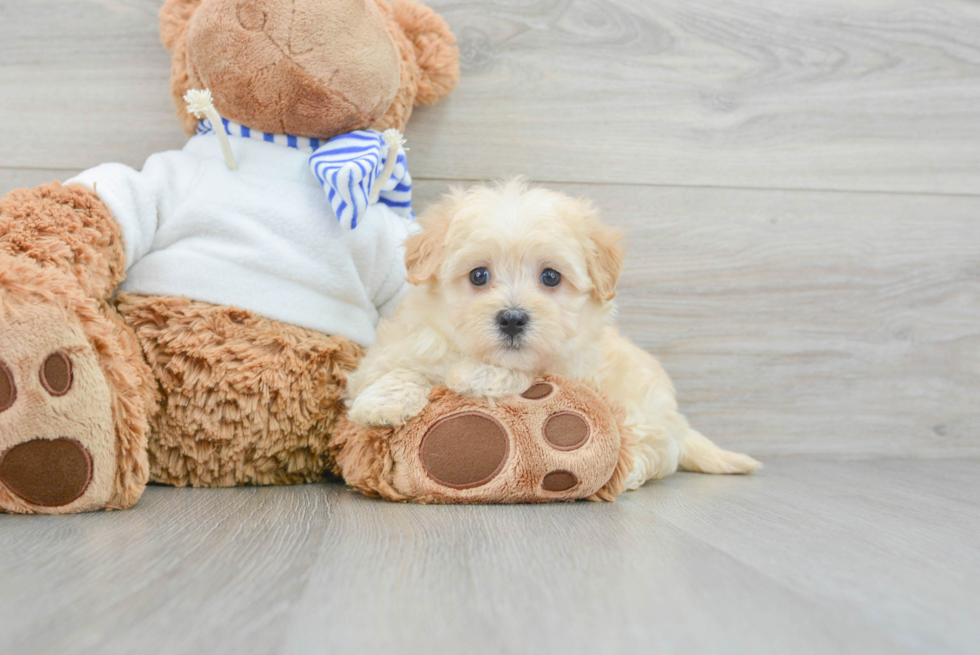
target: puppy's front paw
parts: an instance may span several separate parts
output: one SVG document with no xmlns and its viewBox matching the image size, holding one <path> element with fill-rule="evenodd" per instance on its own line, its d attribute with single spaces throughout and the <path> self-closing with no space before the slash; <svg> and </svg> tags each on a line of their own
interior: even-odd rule
<svg viewBox="0 0 980 655">
<path fill-rule="evenodd" d="M 485 364 L 474 364 L 461 366 L 450 371 L 446 381 L 447 386 L 453 391 L 459 394 L 483 397 L 496 398 L 520 394 L 530 387 L 535 380 L 525 373 Z"/>
<path fill-rule="evenodd" d="M 418 386 L 408 386 L 395 389 L 376 385 L 368 388 L 354 400 L 347 415 L 353 422 L 370 427 L 399 427 L 422 411 L 428 403 L 428 390 Z"/>
</svg>

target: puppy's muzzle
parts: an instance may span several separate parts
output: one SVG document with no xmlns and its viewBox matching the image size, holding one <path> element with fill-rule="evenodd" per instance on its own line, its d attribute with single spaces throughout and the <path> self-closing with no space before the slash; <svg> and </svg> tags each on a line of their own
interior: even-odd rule
<svg viewBox="0 0 980 655">
<path fill-rule="evenodd" d="M 503 310 L 496 315 L 497 325 L 499 330 L 513 340 L 523 334 L 529 321 L 529 317 L 528 313 L 520 309 L 512 308 L 511 309 Z"/>
</svg>

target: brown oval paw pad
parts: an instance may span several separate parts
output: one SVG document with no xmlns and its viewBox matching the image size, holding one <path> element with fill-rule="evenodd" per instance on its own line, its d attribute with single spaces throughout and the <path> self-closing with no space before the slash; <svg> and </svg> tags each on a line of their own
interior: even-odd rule
<svg viewBox="0 0 980 655">
<path fill-rule="evenodd" d="M 63 396 L 71 389 L 73 378 L 71 362 L 67 355 L 61 352 L 55 352 L 48 356 L 44 362 L 40 371 L 40 379 L 43 386 L 52 396 Z"/>
<path fill-rule="evenodd" d="M 590 427 L 587 421 L 581 416 L 573 412 L 565 411 L 550 416 L 544 424 L 544 436 L 550 445 L 558 450 L 569 451 L 582 447 L 588 439 L 590 434 Z"/>
<path fill-rule="evenodd" d="M 560 470 L 553 471 L 544 476 L 541 485 L 544 490 L 555 492 L 565 491 L 574 488 L 578 483 L 578 479 L 574 474 L 568 471 Z"/>
<path fill-rule="evenodd" d="M 466 412 L 445 417 L 431 426 L 421 441 L 420 460 L 430 478 L 442 485 L 459 489 L 477 487 L 490 481 L 501 471 L 507 459 L 509 448 L 509 442 L 506 431 L 494 418 L 477 412 Z"/>
<path fill-rule="evenodd" d="M 0 480 L 10 491 L 31 504 L 47 507 L 57 507 L 69 504 L 80 497 L 88 487 L 92 477 L 92 460 L 87 450 L 76 440 L 62 437 L 54 440 L 36 439 L 13 446 L 0 457 Z"/>
<path fill-rule="evenodd" d="M 540 400 L 550 395 L 554 389 L 552 385 L 546 382 L 539 382 L 534 384 L 523 393 L 522 392 L 521 397 L 531 400 Z"/>
<path fill-rule="evenodd" d="M 17 395 L 16 390 L 16 386 L 12 375 L 4 363 L 0 361 L 0 412 L 9 408 L 14 404 Z"/>
</svg>

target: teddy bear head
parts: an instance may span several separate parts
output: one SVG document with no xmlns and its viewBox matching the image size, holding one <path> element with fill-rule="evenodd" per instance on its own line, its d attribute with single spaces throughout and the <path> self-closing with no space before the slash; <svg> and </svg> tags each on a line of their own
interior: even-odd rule
<svg viewBox="0 0 980 655">
<path fill-rule="evenodd" d="M 192 135 L 198 120 L 186 112 L 183 96 L 191 88 L 209 88 L 220 116 L 260 131 L 325 139 L 358 129 L 404 129 L 414 105 L 433 103 L 448 94 L 459 80 L 458 55 L 454 37 L 443 19 L 430 9 L 411 0 L 397 0 L 391 5 L 385 0 L 167 0 L 160 12 L 161 39 L 172 55 L 171 89 L 185 132 Z"/>
</svg>

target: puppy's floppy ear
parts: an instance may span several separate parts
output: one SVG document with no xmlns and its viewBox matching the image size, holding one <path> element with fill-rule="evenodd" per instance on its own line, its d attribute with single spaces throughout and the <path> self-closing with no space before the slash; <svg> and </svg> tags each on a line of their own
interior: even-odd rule
<svg viewBox="0 0 980 655">
<path fill-rule="evenodd" d="M 616 286 L 620 276 L 625 256 L 625 251 L 620 244 L 624 232 L 605 225 L 598 219 L 598 212 L 591 202 L 582 198 L 573 198 L 562 195 L 557 206 L 558 211 L 570 225 L 575 225 L 584 249 L 588 275 L 592 284 L 591 294 L 602 302 L 608 302 L 616 296 Z"/>
<path fill-rule="evenodd" d="M 423 229 L 411 235 L 405 242 L 405 261 L 408 274 L 407 281 L 414 285 L 421 285 L 434 277 L 443 260 L 445 244 L 450 224 L 460 201 L 462 193 L 454 188 L 438 202 L 423 213 L 418 220 Z"/>
<path fill-rule="evenodd" d="M 586 257 L 589 276 L 593 284 L 593 295 L 602 302 L 611 301 L 616 295 L 616 288 L 622 269 L 626 250 L 620 245 L 624 232 L 606 225 L 599 220 L 596 211 L 588 204 L 589 213 L 586 219 L 586 227 L 589 240 Z"/>
</svg>

